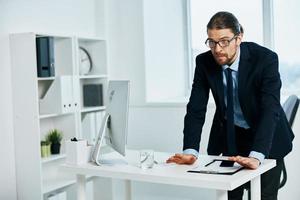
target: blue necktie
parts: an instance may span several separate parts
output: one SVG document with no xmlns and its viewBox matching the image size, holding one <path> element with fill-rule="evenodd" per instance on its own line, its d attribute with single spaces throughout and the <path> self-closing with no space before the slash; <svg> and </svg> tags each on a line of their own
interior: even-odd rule
<svg viewBox="0 0 300 200">
<path fill-rule="evenodd" d="M 227 68 L 226 78 L 227 80 L 227 108 L 226 112 L 227 120 L 227 139 L 228 155 L 231 156 L 237 155 L 236 145 L 235 134 L 234 119 L 233 100 L 233 87 L 232 74 L 232 70 L 229 68 Z"/>
</svg>

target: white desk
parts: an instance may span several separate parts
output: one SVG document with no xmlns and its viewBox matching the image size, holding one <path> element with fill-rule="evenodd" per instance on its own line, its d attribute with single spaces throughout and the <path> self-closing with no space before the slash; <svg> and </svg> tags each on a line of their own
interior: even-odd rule
<svg viewBox="0 0 300 200">
<path fill-rule="evenodd" d="M 194 168 L 199 165 L 204 165 L 214 158 L 221 158 L 214 156 L 199 156 L 198 160 L 195 164 L 191 165 L 164 164 L 166 159 L 174 154 L 157 152 L 155 154 L 155 159 L 159 164 L 155 165 L 152 169 L 143 170 L 138 167 L 138 151 L 127 150 L 126 160 L 128 164 L 117 161 L 118 160 L 123 158 L 116 153 L 111 153 L 104 155 L 112 161 L 116 161 L 114 165 L 107 165 L 97 166 L 94 164 L 90 163 L 83 165 L 72 165 L 64 164 L 62 167 L 72 173 L 77 174 L 77 190 L 78 200 L 86 200 L 86 193 L 85 189 L 86 185 L 85 176 L 88 175 L 111 178 L 122 179 L 126 181 L 126 199 L 131 200 L 131 186 L 130 181 L 142 181 L 146 182 L 166 184 L 187 186 L 213 189 L 217 190 L 217 200 L 228 200 L 227 192 L 232 190 L 245 183 L 251 180 L 251 196 L 252 200 L 260 200 L 260 175 L 276 166 L 276 160 L 265 160 L 257 170 L 242 170 L 233 175 L 221 175 L 190 173 L 186 171 Z"/>
</svg>

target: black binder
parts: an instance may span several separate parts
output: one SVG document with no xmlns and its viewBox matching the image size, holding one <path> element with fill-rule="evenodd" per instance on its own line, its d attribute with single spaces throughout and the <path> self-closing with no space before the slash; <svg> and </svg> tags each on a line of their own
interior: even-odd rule
<svg viewBox="0 0 300 200">
<path fill-rule="evenodd" d="M 50 77 L 55 76 L 55 70 L 54 61 L 55 63 L 54 54 L 54 38 L 52 37 L 40 37 L 36 38 L 36 42 L 37 62 L 37 69 L 38 77 Z"/>
</svg>

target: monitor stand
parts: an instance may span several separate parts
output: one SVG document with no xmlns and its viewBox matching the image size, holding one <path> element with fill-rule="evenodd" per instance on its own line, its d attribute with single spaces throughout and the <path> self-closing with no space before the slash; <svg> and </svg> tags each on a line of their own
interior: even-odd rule
<svg viewBox="0 0 300 200">
<path fill-rule="evenodd" d="M 92 161 L 96 163 L 97 165 L 101 165 L 100 161 L 100 152 L 101 146 L 103 142 L 103 140 L 105 136 L 106 130 L 110 117 L 111 116 L 107 113 L 106 113 L 102 121 L 101 127 L 99 132 L 98 135 L 95 146 L 92 153 Z"/>
<path fill-rule="evenodd" d="M 110 128 L 110 115 L 107 113 L 106 113 L 102 121 L 101 127 L 96 141 L 95 148 L 93 149 L 92 156 L 92 162 L 93 162 L 100 166 L 101 165 L 105 165 L 124 164 L 128 164 L 125 160 L 120 157 L 121 158 L 113 158 L 105 157 L 105 155 L 101 154 L 101 146 L 105 137 L 106 137 L 106 128 Z M 108 139 L 111 140 L 111 137 L 107 136 Z M 111 144 L 111 141 L 110 142 Z"/>
</svg>

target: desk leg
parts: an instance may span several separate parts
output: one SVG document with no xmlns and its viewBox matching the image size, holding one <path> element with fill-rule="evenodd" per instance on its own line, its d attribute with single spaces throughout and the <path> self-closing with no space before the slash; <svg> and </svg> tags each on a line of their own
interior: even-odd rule
<svg viewBox="0 0 300 200">
<path fill-rule="evenodd" d="M 260 176 L 257 177 L 251 180 L 250 185 L 251 196 L 251 200 L 261 200 L 261 189 Z"/>
<path fill-rule="evenodd" d="M 132 196 L 131 198 L 131 181 L 129 180 L 125 180 L 125 200 L 131 200 Z"/>
<path fill-rule="evenodd" d="M 86 180 L 85 175 L 78 174 L 77 176 L 76 174 L 77 184 L 77 200 L 86 200 Z"/>
<path fill-rule="evenodd" d="M 215 199 L 220 200 L 228 200 L 228 191 L 226 190 L 217 190 L 216 195 L 217 193 L 216 197 L 218 197 Z"/>
</svg>

